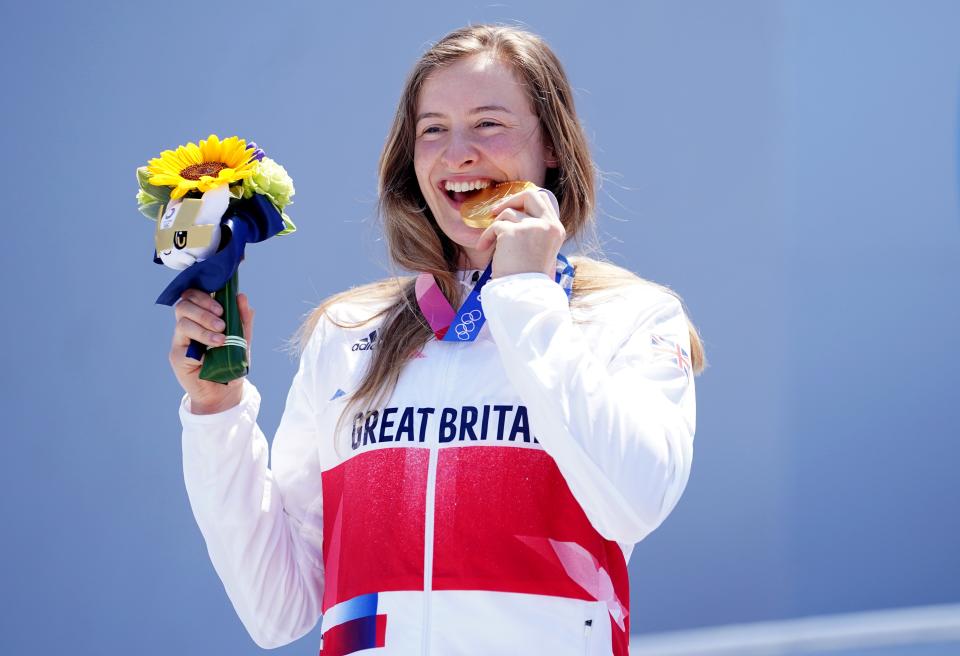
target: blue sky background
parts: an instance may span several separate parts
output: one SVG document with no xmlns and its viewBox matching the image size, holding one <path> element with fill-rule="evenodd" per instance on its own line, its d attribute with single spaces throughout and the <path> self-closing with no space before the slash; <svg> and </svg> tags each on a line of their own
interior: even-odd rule
<svg viewBox="0 0 960 656">
<path fill-rule="evenodd" d="M 702 332 L 712 366 L 698 381 L 699 421 L 693 474 L 685 496 L 664 526 L 637 547 L 631 562 L 633 630 L 647 632 L 828 613 L 960 601 L 960 440 L 957 387 L 960 263 L 958 92 L 960 88 L 960 5 L 948 0 L 662 2 L 344 3 L 333 6 L 307 2 L 4 3 L 0 61 L 5 239 L 0 259 L 2 408 L 7 462 L 2 474 L 0 650 L 4 653 L 256 654 L 209 562 L 183 490 L 177 409 L 180 392 L 166 362 L 173 313 L 152 303 L 173 273 L 151 263 L 152 225 L 136 212 L 134 169 L 161 150 L 214 133 L 252 137 L 291 172 L 299 190 L 290 212 L 301 231 L 251 248 L 240 278 L 257 311 L 253 378 L 265 396 L 260 424 L 272 434 L 296 363 L 281 348 L 307 310 L 328 294 L 386 274 L 375 216 L 376 163 L 405 75 L 427 44 L 467 22 L 500 21 L 525 24 L 549 40 L 566 66 L 603 180 L 600 231 L 610 259 L 679 291 Z M 315 654 L 320 640 L 316 631 L 278 654 Z"/>
</svg>

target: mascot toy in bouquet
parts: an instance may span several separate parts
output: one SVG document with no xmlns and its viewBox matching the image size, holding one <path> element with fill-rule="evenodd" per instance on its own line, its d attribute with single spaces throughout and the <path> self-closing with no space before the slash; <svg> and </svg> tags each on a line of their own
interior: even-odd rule
<svg viewBox="0 0 960 656">
<path fill-rule="evenodd" d="M 199 378 L 224 384 L 248 374 L 247 346 L 237 306 L 238 266 L 244 255 L 246 244 L 293 232 L 296 228 L 284 211 L 294 194 L 293 182 L 283 167 L 265 155 L 257 145 L 234 136 L 221 140 L 214 134 L 203 140 L 163 152 L 145 166 L 137 169 L 139 211 L 156 223 L 154 261 L 180 271 L 155 302 L 172 306 L 186 289 L 197 288 L 212 294 L 224 309 L 225 345 L 209 349 L 195 341 L 191 343 L 186 355 L 203 362 Z"/>
</svg>

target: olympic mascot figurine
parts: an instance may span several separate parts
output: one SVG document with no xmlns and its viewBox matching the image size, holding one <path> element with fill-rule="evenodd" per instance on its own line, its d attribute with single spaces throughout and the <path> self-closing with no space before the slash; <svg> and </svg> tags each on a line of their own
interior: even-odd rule
<svg viewBox="0 0 960 656">
<path fill-rule="evenodd" d="M 165 151 L 146 166 L 137 169 L 139 211 L 156 222 L 154 261 L 181 272 L 160 295 L 156 303 L 172 306 L 186 289 L 197 288 L 211 293 L 224 309 L 225 345 L 210 349 L 196 342 L 191 343 L 186 354 L 203 362 L 199 376 L 203 379 L 225 383 L 248 374 L 249 361 L 236 299 L 238 288 L 237 268 L 244 256 L 246 244 L 293 232 L 296 228 L 284 211 L 295 192 L 292 181 L 284 168 L 268 157 L 255 143 L 232 137 L 222 140 L 213 134 L 205 140 Z"/>
</svg>

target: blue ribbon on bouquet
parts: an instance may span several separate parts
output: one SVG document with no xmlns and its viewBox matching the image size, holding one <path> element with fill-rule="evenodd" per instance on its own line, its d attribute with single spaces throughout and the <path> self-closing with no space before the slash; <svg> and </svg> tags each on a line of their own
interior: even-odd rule
<svg viewBox="0 0 960 656">
<path fill-rule="evenodd" d="M 259 193 L 247 199 L 240 199 L 231 203 L 221 219 L 221 241 L 218 252 L 205 260 L 194 263 L 178 274 L 157 298 L 156 303 L 171 306 L 176 303 L 184 291 L 192 288 L 199 289 L 212 294 L 226 286 L 236 272 L 244 257 L 246 244 L 263 241 L 281 232 L 285 227 L 281 214 L 267 198 Z M 207 349 L 203 344 L 192 340 L 186 352 L 188 356 L 199 361 Z M 153 261 L 163 264 L 155 253 Z"/>
<path fill-rule="evenodd" d="M 284 223 L 281 214 L 267 198 L 259 193 L 249 198 L 237 200 L 231 203 L 221 219 L 222 238 L 218 252 L 205 260 L 194 263 L 178 274 L 157 298 L 156 303 L 171 306 L 176 303 L 184 291 L 194 288 L 213 293 L 225 286 L 235 273 L 244 256 L 246 244 L 262 242 L 284 230 Z M 162 263 L 155 253 L 154 262 Z"/>
</svg>

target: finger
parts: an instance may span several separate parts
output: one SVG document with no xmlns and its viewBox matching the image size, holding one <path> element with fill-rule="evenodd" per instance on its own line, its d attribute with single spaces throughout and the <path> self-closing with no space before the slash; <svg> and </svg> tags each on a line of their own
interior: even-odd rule
<svg viewBox="0 0 960 656">
<path fill-rule="evenodd" d="M 529 189 L 505 198 L 491 208 L 491 213 L 495 215 L 500 211 L 509 208 L 521 211 L 526 214 L 533 217 L 542 217 L 549 214 L 553 206 L 548 198 L 553 195 L 548 190 L 540 188 Z"/>
<path fill-rule="evenodd" d="M 505 222 L 518 223 L 531 216 L 512 208 L 507 208 L 497 214 L 494 222 L 500 221 Z"/>
<path fill-rule="evenodd" d="M 225 321 L 210 311 L 190 301 L 183 301 L 176 306 L 175 315 L 178 319 L 185 318 L 189 319 L 207 329 L 216 332 L 222 332 L 226 326 Z"/>
<path fill-rule="evenodd" d="M 495 245 L 500 235 L 511 222 L 507 221 L 495 221 L 482 232 L 475 245 L 475 248 L 480 251 L 484 251 Z"/>
<path fill-rule="evenodd" d="M 180 302 L 188 301 L 205 309 L 217 315 L 223 316 L 223 308 L 215 300 L 211 294 L 197 289 L 187 289 L 181 296 Z"/>
<path fill-rule="evenodd" d="M 237 293 L 237 303 L 241 321 L 246 324 L 252 321 L 254 311 L 250 305 L 248 295 L 244 293 Z"/>
<path fill-rule="evenodd" d="M 225 341 L 225 337 L 222 333 L 210 330 L 186 317 L 182 317 L 177 321 L 174 339 L 174 343 L 180 346 L 185 346 L 189 344 L 190 340 L 195 340 L 209 347 L 214 347 L 223 345 Z"/>
<path fill-rule="evenodd" d="M 189 370 L 198 369 L 202 365 L 202 360 L 188 356 L 190 341 L 188 337 L 184 343 L 176 333 L 173 338 L 169 355 L 169 359 L 174 368 Z"/>
<path fill-rule="evenodd" d="M 255 314 L 255 310 L 250 306 L 248 296 L 242 292 L 237 295 L 237 303 L 242 325 L 244 337 L 247 343 L 248 359 L 249 361 L 252 342 L 253 325 Z"/>
<path fill-rule="evenodd" d="M 200 368 L 202 361 L 186 356 L 187 348 L 190 342 L 188 337 L 185 342 L 175 331 L 172 341 L 170 350 L 167 358 L 175 370 L 194 371 Z"/>
</svg>

